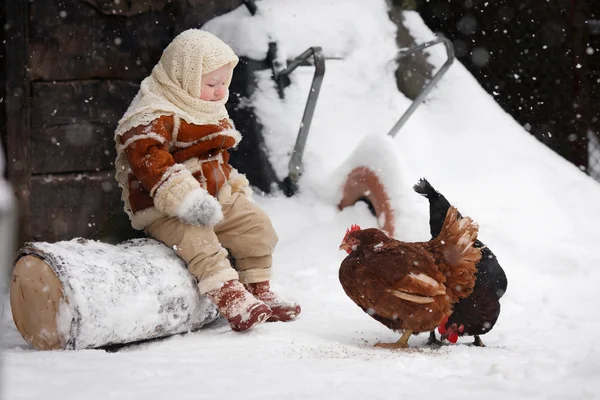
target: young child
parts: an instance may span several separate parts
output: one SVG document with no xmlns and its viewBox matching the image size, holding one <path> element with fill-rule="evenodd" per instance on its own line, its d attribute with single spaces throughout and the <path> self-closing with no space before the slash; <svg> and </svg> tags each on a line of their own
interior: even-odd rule
<svg viewBox="0 0 600 400">
<path fill-rule="evenodd" d="M 119 123 L 115 135 L 117 149 L 116 178 L 122 190 L 122 198 L 133 227 L 173 248 L 186 263 L 192 274 L 197 278 L 200 293 L 208 296 L 228 320 L 233 330 L 244 331 L 263 321 L 288 321 L 300 314 L 300 306 L 294 302 L 284 300 L 270 290 L 272 254 L 278 238 L 267 215 L 252 200 L 248 180 L 230 165 L 228 149 L 235 147 L 242 137 L 234 127 L 225 107 L 229 94 L 228 89 L 238 58 L 231 48 L 211 33 L 197 29 L 190 29 L 179 34 L 167 47 L 150 75 L 142 81 L 140 89 Z M 229 263 L 228 254 L 234 259 L 234 267 Z"/>
</svg>

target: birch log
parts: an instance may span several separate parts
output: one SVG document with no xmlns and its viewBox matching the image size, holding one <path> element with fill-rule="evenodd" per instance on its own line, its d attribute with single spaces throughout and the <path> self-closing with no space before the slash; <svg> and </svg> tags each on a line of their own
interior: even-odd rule
<svg viewBox="0 0 600 400">
<path fill-rule="evenodd" d="M 13 270 L 10 291 L 11 308 L 15 325 L 26 341 L 38 350 L 59 349 L 76 350 L 157 338 L 196 330 L 217 318 L 218 311 L 211 301 L 199 294 L 195 279 L 189 272 L 184 263 L 170 248 L 153 239 L 135 239 L 116 245 L 78 238 L 54 243 L 38 242 L 28 243 L 20 250 Z"/>
</svg>

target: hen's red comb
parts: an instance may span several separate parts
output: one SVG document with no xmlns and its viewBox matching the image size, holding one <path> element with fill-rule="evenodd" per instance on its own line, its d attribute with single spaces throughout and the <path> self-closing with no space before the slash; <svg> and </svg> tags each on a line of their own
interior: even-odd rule
<svg viewBox="0 0 600 400">
<path fill-rule="evenodd" d="M 361 230 L 360 226 L 356 224 L 354 224 L 348 229 L 347 230 L 345 236 L 347 237 L 350 233 Z"/>
</svg>

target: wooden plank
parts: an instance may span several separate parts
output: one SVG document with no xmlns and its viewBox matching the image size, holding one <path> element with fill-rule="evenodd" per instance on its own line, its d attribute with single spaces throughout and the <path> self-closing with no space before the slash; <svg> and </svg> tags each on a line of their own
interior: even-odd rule
<svg viewBox="0 0 600 400">
<path fill-rule="evenodd" d="M 92 171 L 98 171 L 110 169 L 113 165 L 116 154 L 112 133 L 115 129 L 104 124 L 86 123 L 74 123 L 69 125 L 53 126 L 45 129 L 31 139 L 31 174 L 39 174 Z"/>
<path fill-rule="evenodd" d="M 124 1 L 104 0 L 82 0 L 85 2 L 90 4 L 98 11 L 104 14 L 109 15 L 127 16 L 128 17 L 147 12 L 154 11 L 159 12 L 163 11 L 166 5 L 172 1 L 170 0 L 140 0 Z"/>
<path fill-rule="evenodd" d="M 111 169 L 116 155 L 113 137 L 118 121 L 126 110 L 137 91 L 139 86 L 136 82 L 124 81 L 96 80 L 89 81 L 59 82 L 55 83 L 37 82 L 32 84 L 32 111 L 35 116 L 31 124 L 32 135 L 31 140 L 31 170 L 32 174 L 75 172 Z"/>
<path fill-rule="evenodd" d="M 29 200 L 30 196 L 29 181 L 29 141 L 30 137 L 29 124 L 29 105 L 30 91 L 27 73 L 28 63 L 27 54 L 28 50 L 27 11 L 28 0 L 6 0 L 4 5 L 6 22 L 4 26 L 5 58 L 6 98 L 4 102 L 6 121 L 6 136 L 7 176 L 15 191 L 19 206 L 19 230 L 17 244 L 29 237 Z"/>
<path fill-rule="evenodd" d="M 144 236 L 141 232 L 133 230 L 130 225 L 129 218 L 123 210 L 123 205 L 121 201 L 121 191 L 114 178 L 114 172 L 102 172 L 98 173 L 36 176 L 31 178 L 31 218 L 32 240 L 41 241 L 50 241 L 69 240 L 75 237 L 80 237 L 99 240 L 110 243 L 114 243 L 134 237 Z"/>
<path fill-rule="evenodd" d="M 149 74 L 165 48 L 177 32 L 183 29 L 200 26 L 219 13 L 227 12 L 241 4 L 241 0 L 219 2 L 214 0 L 188 0 L 154 1 L 140 0 L 115 2 L 102 0 L 46 0 L 30 2 L 31 14 L 30 23 L 31 37 L 30 41 L 31 75 L 33 80 L 73 80 L 97 78 L 140 80 Z"/>
<path fill-rule="evenodd" d="M 140 84 L 136 81 L 88 80 L 87 81 L 47 82 L 33 82 L 32 87 L 32 109 L 36 118 L 31 121 L 32 129 L 36 130 L 42 127 L 82 122 L 106 123 L 115 127 L 138 90 Z"/>
</svg>

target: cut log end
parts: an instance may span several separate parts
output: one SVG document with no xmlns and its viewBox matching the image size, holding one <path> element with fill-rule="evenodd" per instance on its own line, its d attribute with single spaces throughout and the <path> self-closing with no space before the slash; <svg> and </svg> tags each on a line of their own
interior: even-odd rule
<svg viewBox="0 0 600 400">
<path fill-rule="evenodd" d="M 14 322 L 21 335 L 35 348 L 39 350 L 61 349 L 61 337 L 58 331 L 56 318 L 59 310 L 59 306 L 64 299 L 64 295 L 61 282 L 52 269 L 45 261 L 35 256 L 27 255 L 20 258 L 15 265 L 13 270 L 10 291 L 10 302 Z"/>
</svg>

